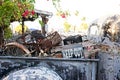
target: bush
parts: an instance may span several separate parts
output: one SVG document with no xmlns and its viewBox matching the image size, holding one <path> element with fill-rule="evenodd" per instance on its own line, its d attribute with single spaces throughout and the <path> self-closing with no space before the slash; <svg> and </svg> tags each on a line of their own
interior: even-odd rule
<svg viewBox="0 0 120 80">
<path fill-rule="evenodd" d="M 5 28 L 4 33 L 4 38 L 7 39 L 12 37 L 12 29 L 11 31 L 10 27 L 6 27 L 8 28 Z"/>
</svg>

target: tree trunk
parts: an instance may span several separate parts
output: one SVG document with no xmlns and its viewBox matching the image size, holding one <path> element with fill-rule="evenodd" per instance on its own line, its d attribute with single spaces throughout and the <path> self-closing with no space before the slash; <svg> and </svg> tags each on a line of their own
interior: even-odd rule
<svg viewBox="0 0 120 80">
<path fill-rule="evenodd" d="M 0 46 L 1 48 L 4 42 L 4 31 L 2 27 L 0 27 Z"/>
<path fill-rule="evenodd" d="M 0 0 L 0 5 L 2 5 L 2 0 Z"/>
</svg>

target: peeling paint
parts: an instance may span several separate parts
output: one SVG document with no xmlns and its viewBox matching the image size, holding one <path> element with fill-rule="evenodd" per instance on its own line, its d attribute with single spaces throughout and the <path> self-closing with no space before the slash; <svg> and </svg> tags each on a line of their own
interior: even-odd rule
<svg viewBox="0 0 120 80">
<path fill-rule="evenodd" d="M 65 58 L 60 59 L 56 58 L 58 59 L 37 59 L 39 58 L 35 59 L 37 58 L 33 59 L 34 58 L 28 59 L 21 59 L 17 58 L 11 59 L 6 58 L 5 60 L 5 58 L 3 59 L 0 58 L 0 62 L 1 61 L 3 62 L 1 63 L 0 64 L 4 64 L 4 60 L 6 64 L 7 62 L 5 61 L 9 60 L 7 65 L 9 66 L 7 68 L 6 65 L 1 65 L 4 67 L 0 67 L 0 72 L 1 70 L 0 77 L 1 78 L 2 78 L 8 75 L 10 75 L 11 71 L 13 74 L 13 72 L 18 71 L 23 69 L 27 69 L 32 67 L 36 67 L 41 68 L 41 66 L 46 67 L 44 68 L 49 68 L 49 69 L 54 71 L 64 80 L 96 80 L 96 78 L 97 64 L 98 60 L 84 59 L 75 58 L 73 59 L 63 59 Z M 13 65 L 12 67 L 10 66 Z"/>
</svg>

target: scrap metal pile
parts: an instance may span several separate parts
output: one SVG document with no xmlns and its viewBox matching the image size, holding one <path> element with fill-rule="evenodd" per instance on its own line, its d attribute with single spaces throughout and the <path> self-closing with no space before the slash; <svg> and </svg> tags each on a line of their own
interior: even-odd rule
<svg viewBox="0 0 120 80">
<path fill-rule="evenodd" d="M 58 45 L 61 41 L 62 40 L 59 34 L 57 33 L 59 32 L 54 32 L 48 35 L 47 37 L 43 36 L 39 30 L 35 30 L 37 31 L 33 31 L 29 33 L 22 35 L 15 40 L 9 43 L 5 44 L 5 48 L 4 51 L 5 49 L 4 53 L 0 54 L 2 55 L 17 56 L 47 56 L 49 55 L 50 57 L 51 53 L 50 51 L 51 49 L 51 48 Z"/>
</svg>

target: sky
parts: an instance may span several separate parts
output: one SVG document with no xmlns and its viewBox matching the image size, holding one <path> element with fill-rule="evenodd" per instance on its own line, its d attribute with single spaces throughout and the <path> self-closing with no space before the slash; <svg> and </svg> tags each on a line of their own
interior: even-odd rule
<svg viewBox="0 0 120 80">
<path fill-rule="evenodd" d="M 76 9 L 77 10 L 79 11 L 81 16 L 83 16 L 87 17 L 88 21 L 91 22 L 92 20 L 96 20 L 95 19 L 108 14 L 120 13 L 120 0 L 61 0 L 61 5 L 63 10 L 68 10 L 72 12 L 73 10 L 73 13 Z M 55 12 L 55 10 L 52 4 L 52 0 L 36 0 L 36 4 L 35 8 L 39 9 L 43 9 L 43 10 Z"/>
<path fill-rule="evenodd" d="M 120 0 L 61 0 L 60 4 L 63 10 L 69 10 L 71 12 L 75 12 L 76 10 L 79 11 L 79 15 L 82 17 L 86 17 L 86 21 L 88 24 L 92 24 L 90 23 L 101 17 L 112 14 L 120 13 Z M 35 9 L 47 11 L 53 12 L 53 15 L 56 11 L 52 3 L 52 0 L 34 0 L 36 1 L 35 5 Z M 62 26 L 60 25 L 62 21 L 62 19 L 60 22 L 60 19 L 54 18 L 53 19 L 50 24 L 53 24 L 50 26 Z M 70 23 L 76 24 L 77 22 L 79 23 L 76 17 L 74 19 L 73 16 L 71 20 L 70 21 L 69 19 Z M 55 24 L 56 22 L 57 20 L 57 24 Z"/>
<path fill-rule="evenodd" d="M 61 4 L 63 8 L 64 9 L 68 9 L 72 11 L 78 10 L 82 16 L 83 16 L 87 17 L 89 22 L 91 22 L 93 20 L 102 16 L 108 15 L 109 14 L 120 13 L 120 0 L 60 0 L 62 1 Z"/>
</svg>

